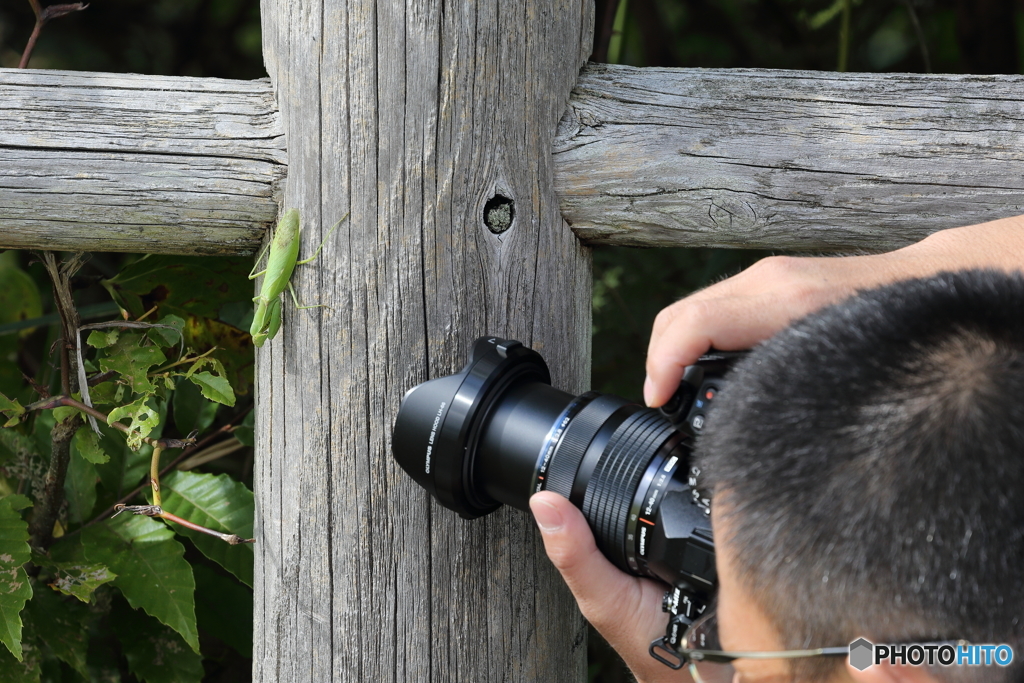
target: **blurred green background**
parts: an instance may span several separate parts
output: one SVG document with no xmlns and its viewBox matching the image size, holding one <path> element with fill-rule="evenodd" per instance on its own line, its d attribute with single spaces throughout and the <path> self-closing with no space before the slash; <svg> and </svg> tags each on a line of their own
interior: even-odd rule
<svg viewBox="0 0 1024 683">
<path fill-rule="evenodd" d="M 844 64 L 848 70 L 967 73 L 1021 73 L 1024 66 L 1024 3 L 1003 0 L 597 0 L 594 60 L 644 66 L 695 67 L 745 67 L 834 70 Z M 264 78 L 257 0 L 96 0 L 84 11 L 50 22 L 40 39 L 29 67 L 235 78 Z M 651 322 L 658 311 L 683 295 L 747 266 L 764 253 L 719 250 L 599 248 L 594 250 L 594 350 L 593 385 L 638 400 L 643 380 L 643 363 Z M 34 24 L 28 0 L 1 0 L 0 5 L 0 66 L 15 67 Z M 605 683 L 631 680 L 600 638 L 591 639 L 591 681 Z M 101 256 L 95 262 L 100 270 L 116 270 L 120 256 Z M 240 663 L 236 681 L 246 678 L 245 666 Z"/>
</svg>

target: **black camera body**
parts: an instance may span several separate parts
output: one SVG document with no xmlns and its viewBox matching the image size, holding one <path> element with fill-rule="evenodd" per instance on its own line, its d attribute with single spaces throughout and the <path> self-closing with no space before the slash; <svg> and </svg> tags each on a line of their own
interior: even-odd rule
<svg viewBox="0 0 1024 683">
<path fill-rule="evenodd" d="M 529 496 L 546 489 L 563 495 L 584 512 L 600 549 L 616 566 L 632 574 L 660 579 L 671 586 L 663 606 L 671 615 L 665 638 L 652 642 L 651 655 L 677 669 L 682 661 L 673 653 L 686 627 L 704 611 L 717 584 L 709 498 L 699 491 L 699 471 L 691 461 L 693 440 L 702 431 L 736 353 L 709 353 L 687 369 L 673 398 L 659 410 L 649 409 L 619 397 L 592 392 L 576 396 L 551 387 L 549 370 L 539 354 L 514 340 L 483 336 L 474 345 L 469 361 L 460 373 L 428 381 L 409 390 L 402 401 L 392 438 L 393 453 L 400 466 L 445 506 L 470 519 L 484 515 L 505 503 L 527 511 Z"/>
</svg>

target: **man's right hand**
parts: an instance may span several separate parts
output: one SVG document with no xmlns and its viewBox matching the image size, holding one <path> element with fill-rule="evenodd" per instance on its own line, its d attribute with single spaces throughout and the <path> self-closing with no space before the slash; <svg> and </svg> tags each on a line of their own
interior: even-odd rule
<svg viewBox="0 0 1024 683">
<path fill-rule="evenodd" d="M 843 257 L 767 257 L 743 272 L 700 291 L 664 309 L 656 318 L 648 351 L 644 397 L 648 406 L 659 407 L 673 395 L 685 369 L 711 348 L 725 351 L 747 349 L 775 334 L 795 320 L 828 305 L 839 302 L 861 290 L 901 280 L 932 275 L 944 271 L 984 268 L 1024 270 L 1024 215 L 978 225 L 942 231 L 908 247 L 884 254 Z"/>
</svg>

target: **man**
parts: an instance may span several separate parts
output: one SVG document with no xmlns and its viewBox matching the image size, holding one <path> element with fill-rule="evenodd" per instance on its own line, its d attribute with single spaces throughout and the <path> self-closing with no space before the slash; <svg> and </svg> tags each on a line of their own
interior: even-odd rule
<svg viewBox="0 0 1024 683">
<path fill-rule="evenodd" d="M 1024 406 L 1024 279 L 976 272 L 907 282 L 871 292 L 802 321 L 759 348 L 737 372 L 711 420 L 700 449 L 715 492 L 714 519 L 720 587 L 716 616 L 722 649 L 767 652 L 847 644 L 861 636 L 878 643 L 956 641 L 1010 644 L 1021 657 L 1024 634 L 1024 504 Z M 1024 263 L 1024 227 L 1011 220 L 941 233 L 895 254 L 847 259 L 789 259 L 753 269 L 680 302 L 659 317 L 652 340 L 646 396 L 653 406 L 665 401 L 683 368 L 708 348 L 742 348 L 770 336 L 790 320 L 861 287 L 961 266 L 987 265 L 1012 270 Z M 550 556 L 570 585 L 583 611 L 644 683 L 688 680 L 647 656 L 646 645 L 664 630 L 660 585 L 620 573 L 597 552 L 585 521 L 575 508 L 552 494 L 539 494 L 530 501 Z M 1016 667 L 917 667 L 882 664 L 859 670 L 842 658 L 812 657 L 801 659 L 738 659 L 733 666 L 743 681 L 999 681 L 1021 676 Z M 796 287 L 779 285 L 816 269 L 823 275 Z"/>
</svg>

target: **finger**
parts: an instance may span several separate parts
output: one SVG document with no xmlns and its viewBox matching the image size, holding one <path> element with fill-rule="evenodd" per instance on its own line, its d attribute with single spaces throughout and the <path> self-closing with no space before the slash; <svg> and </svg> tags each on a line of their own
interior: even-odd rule
<svg viewBox="0 0 1024 683">
<path fill-rule="evenodd" d="M 725 298 L 737 294 L 737 289 L 742 273 L 694 292 L 659 312 L 655 319 L 652 329 L 649 345 L 649 350 L 655 345 L 664 333 L 687 307 L 698 301 Z"/>
<path fill-rule="evenodd" d="M 540 492 L 531 497 L 530 506 L 540 529 L 548 557 L 559 571 L 575 597 L 584 616 L 600 629 L 602 625 L 616 621 L 625 613 L 632 613 L 639 605 L 640 596 L 635 579 L 619 570 L 597 548 L 592 532 L 581 512 L 568 500 L 552 492 Z"/>
<path fill-rule="evenodd" d="M 646 363 L 647 376 L 644 392 L 645 402 L 652 407 L 660 406 L 670 398 L 678 386 L 684 370 L 712 347 L 719 350 L 736 350 L 747 349 L 770 337 L 790 322 L 786 309 L 779 308 L 771 295 L 747 296 L 708 300 L 702 299 L 691 302 L 678 314 L 656 343 L 652 344 Z"/>
</svg>

